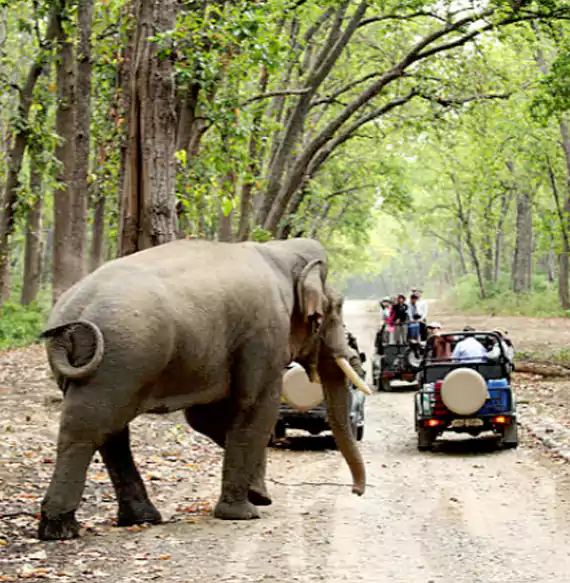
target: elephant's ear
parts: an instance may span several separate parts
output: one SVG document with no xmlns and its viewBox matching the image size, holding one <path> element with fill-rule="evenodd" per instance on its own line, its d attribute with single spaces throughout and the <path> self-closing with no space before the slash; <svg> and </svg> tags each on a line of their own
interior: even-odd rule
<svg viewBox="0 0 570 583">
<path fill-rule="evenodd" d="M 328 301 L 324 291 L 323 278 L 322 272 L 323 262 L 320 260 L 313 260 L 303 270 L 297 282 L 297 293 L 299 306 L 305 322 L 313 322 L 319 326 L 322 324 L 327 306 Z"/>
</svg>

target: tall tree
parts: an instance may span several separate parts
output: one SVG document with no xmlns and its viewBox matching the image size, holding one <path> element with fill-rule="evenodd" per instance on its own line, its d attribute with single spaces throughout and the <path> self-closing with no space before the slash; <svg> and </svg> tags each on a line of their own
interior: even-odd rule
<svg viewBox="0 0 570 583">
<path fill-rule="evenodd" d="M 71 24 L 65 5 L 62 1 L 60 11 L 57 16 L 57 30 L 58 50 L 56 66 L 57 90 L 56 132 L 60 140 L 56 147 L 55 156 L 58 162 L 57 184 L 53 197 L 54 220 L 52 270 L 52 302 L 55 303 L 63 292 L 67 290 L 74 282 L 74 274 L 78 272 L 83 258 L 76 255 L 71 238 L 71 227 L 74 208 L 72 194 L 72 187 L 75 157 L 75 128 L 74 101 L 75 79 L 73 45 L 70 28 Z"/>
<path fill-rule="evenodd" d="M 170 48 L 158 44 L 164 41 L 164 35 L 175 28 L 178 2 L 174 0 L 136 0 L 136 28 L 131 70 L 130 108 L 128 114 L 128 134 L 124 185 L 121 207 L 119 233 L 119 254 L 124 255 L 176 239 L 177 223 L 175 188 L 175 164 L 176 128 L 174 72 Z"/>
<path fill-rule="evenodd" d="M 91 52 L 91 36 L 93 13 L 93 0 L 79 0 L 77 13 L 78 41 L 76 60 L 75 109 L 75 137 L 74 141 L 75 151 L 72 188 L 70 193 L 72 197 L 72 211 L 70 241 L 76 255 L 76 260 L 71 263 L 70 283 L 74 283 L 79 280 L 85 275 L 86 265 L 87 230 L 89 189 L 88 181 L 90 149 L 91 101 L 91 77 L 92 73 Z"/>
</svg>

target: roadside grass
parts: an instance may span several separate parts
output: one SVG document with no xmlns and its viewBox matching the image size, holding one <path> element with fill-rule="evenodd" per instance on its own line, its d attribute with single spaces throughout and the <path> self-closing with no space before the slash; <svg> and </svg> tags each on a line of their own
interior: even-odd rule
<svg viewBox="0 0 570 583">
<path fill-rule="evenodd" d="M 536 275 L 533 281 L 533 291 L 529 293 L 517 294 L 510 290 L 510 277 L 502 276 L 497 284 L 488 286 L 486 299 L 481 298 L 479 287 L 475 276 L 470 275 L 461 279 L 445 298 L 455 309 L 467 314 L 480 314 L 533 317 L 570 317 L 570 312 L 560 308 L 556 286 L 548 281 L 546 277 Z"/>
<path fill-rule="evenodd" d="M 12 348 L 18 348 L 38 342 L 38 337 L 50 311 L 50 290 L 46 289 L 41 291 L 36 302 L 25 307 L 17 301 L 20 291 L 16 285 L 11 300 L 3 304 L 0 313 L 0 350 L 6 350 Z"/>
<path fill-rule="evenodd" d="M 561 349 L 543 350 L 538 351 L 534 350 L 530 351 L 516 351 L 515 355 L 515 359 L 519 361 L 543 364 L 549 364 L 558 365 L 566 367 L 570 365 L 570 348 L 559 348 Z"/>
</svg>

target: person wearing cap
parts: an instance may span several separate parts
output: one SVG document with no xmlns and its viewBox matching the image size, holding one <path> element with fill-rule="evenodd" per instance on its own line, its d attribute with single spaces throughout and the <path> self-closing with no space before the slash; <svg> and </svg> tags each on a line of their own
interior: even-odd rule
<svg viewBox="0 0 570 583">
<path fill-rule="evenodd" d="M 473 336 L 467 336 L 456 345 L 453 351 L 452 356 L 453 360 L 456 361 L 475 363 L 484 362 L 487 355 L 487 352 L 484 346 Z M 474 328 L 465 325 L 462 332 L 475 332 Z"/>
</svg>

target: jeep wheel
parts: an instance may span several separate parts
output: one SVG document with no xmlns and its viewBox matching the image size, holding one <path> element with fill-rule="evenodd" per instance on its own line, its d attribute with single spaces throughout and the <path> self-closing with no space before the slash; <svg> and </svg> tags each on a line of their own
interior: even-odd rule
<svg viewBox="0 0 570 583">
<path fill-rule="evenodd" d="M 418 431 L 418 442 L 417 446 L 419 451 L 427 451 L 431 450 L 433 446 L 434 438 L 433 432 L 429 429 L 425 428 L 420 428 Z"/>
<path fill-rule="evenodd" d="M 517 424 L 514 419 L 510 424 L 505 427 L 504 432 L 502 438 L 502 444 L 503 448 L 508 449 L 517 448 L 518 444 L 518 428 Z"/>
<path fill-rule="evenodd" d="M 356 431 L 356 440 L 358 441 L 362 441 L 364 434 L 364 425 L 360 426 L 359 426 Z"/>
<path fill-rule="evenodd" d="M 378 386 L 379 390 L 386 392 L 390 392 L 391 390 L 391 383 L 390 379 L 382 377 L 381 376 Z"/>
</svg>

